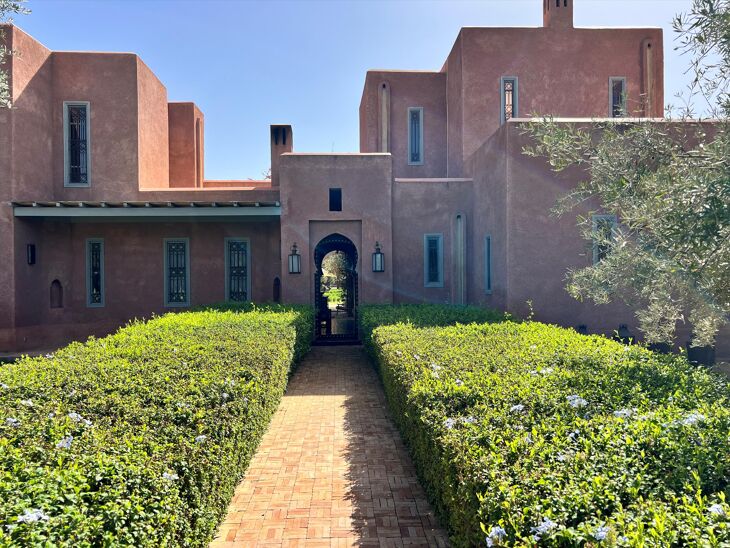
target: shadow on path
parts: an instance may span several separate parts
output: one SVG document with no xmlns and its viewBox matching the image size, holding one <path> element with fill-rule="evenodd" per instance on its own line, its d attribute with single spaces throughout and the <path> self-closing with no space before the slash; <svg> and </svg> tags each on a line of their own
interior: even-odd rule
<svg viewBox="0 0 730 548">
<path fill-rule="evenodd" d="M 226 546 L 379 546 L 383 547 L 418 546 L 448 546 L 446 533 L 439 528 L 431 508 L 419 483 L 411 460 L 395 426 L 388 416 L 383 390 L 375 372 L 360 347 L 314 347 L 290 381 L 288 390 L 243 480 L 237 488 L 225 520 L 211 546 L 218 548 Z"/>
</svg>

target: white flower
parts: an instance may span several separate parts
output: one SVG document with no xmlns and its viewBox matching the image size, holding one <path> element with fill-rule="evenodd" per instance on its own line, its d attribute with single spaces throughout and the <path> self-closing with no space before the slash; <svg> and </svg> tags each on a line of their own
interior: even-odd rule
<svg viewBox="0 0 730 548">
<path fill-rule="evenodd" d="M 464 385 L 464 383 L 461 379 L 457 379 L 453 382 L 455 382 L 456 386 L 460 387 Z"/>
<path fill-rule="evenodd" d="M 169 481 L 174 481 L 180 478 L 179 477 L 178 475 L 174 473 L 165 472 L 162 476 L 163 479 Z"/>
<path fill-rule="evenodd" d="M 68 414 L 68 417 L 74 421 L 75 422 L 79 423 L 83 423 L 85 426 L 90 427 L 93 423 L 89 420 L 84 418 L 79 414 L 75 412 L 73 412 Z"/>
<path fill-rule="evenodd" d="M 699 413 L 691 413 L 686 417 L 680 421 L 679 421 L 682 425 L 687 426 L 691 426 L 706 420 L 705 416 Z"/>
<path fill-rule="evenodd" d="M 55 412 L 50 412 L 48 415 L 48 419 L 52 419 L 55 418 Z"/>
<path fill-rule="evenodd" d="M 542 368 L 541 373 L 544 375 L 548 375 L 553 373 L 554 371 L 554 369 L 552 367 Z"/>
<path fill-rule="evenodd" d="M 224 391 L 221 395 L 222 400 L 226 401 L 229 397 L 229 394 L 225 392 Z"/>
<path fill-rule="evenodd" d="M 420 360 L 420 355 L 416 354 L 414 354 L 413 357 L 416 360 Z"/>
<path fill-rule="evenodd" d="M 724 508 L 721 504 L 715 503 L 717 504 L 714 504 L 708 508 L 709 513 L 715 516 L 722 517 L 726 516 L 726 512 Z"/>
<path fill-rule="evenodd" d="M 568 438 L 570 441 L 574 441 L 580 434 L 580 430 L 576 429 L 568 434 Z"/>
<path fill-rule="evenodd" d="M 635 412 L 635 410 L 627 408 L 619 410 L 615 411 L 614 411 L 613 415 L 618 418 L 628 418 L 632 416 Z"/>
<path fill-rule="evenodd" d="M 531 350 L 535 350 L 537 349 L 537 345 L 534 344 L 529 347 Z"/>
<path fill-rule="evenodd" d="M 5 389 L 9 389 L 9 386 L 8 385 L 4 383 L 0 383 L 0 388 Z"/>
<path fill-rule="evenodd" d="M 487 546 L 491 547 L 495 545 L 495 541 L 498 543 L 505 539 L 507 535 L 506 531 L 502 527 L 498 526 L 493 526 L 490 532 L 486 539 Z"/>
<path fill-rule="evenodd" d="M 203 443 L 207 438 L 207 436 L 205 435 L 200 435 L 195 438 L 195 442 L 198 443 Z"/>
<path fill-rule="evenodd" d="M 225 383 L 226 385 L 230 387 L 234 387 L 235 385 L 235 381 L 231 379 L 228 379 Z"/>
<path fill-rule="evenodd" d="M 470 416 L 462 419 L 464 423 L 471 424 L 475 424 L 477 421 L 476 417 L 472 416 Z"/>
<path fill-rule="evenodd" d="M 8 426 L 15 427 L 19 427 L 21 423 L 22 422 L 18 419 L 10 417 L 11 418 L 7 418 L 5 422 Z"/>
<path fill-rule="evenodd" d="M 585 406 L 589 403 L 586 400 L 577 395 L 571 395 L 566 397 L 571 407 L 576 408 L 580 408 Z"/>
<path fill-rule="evenodd" d="M 54 357 L 55 356 L 51 353 L 46 353 L 44 357 L 48 359 L 50 359 Z"/>
<path fill-rule="evenodd" d="M 442 369 L 441 366 L 433 362 L 429 365 L 433 372 L 434 371 L 438 371 Z"/>
<path fill-rule="evenodd" d="M 444 424 L 447 429 L 451 429 L 455 426 L 456 422 L 456 420 L 452 418 L 447 418 L 444 422 Z"/>
<path fill-rule="evenodd" d="M 513 405 L 510 409 L 511 412 L 519 413 L 523 411 L 525 407 L 523 404 L 515 404 L 517 405 Z"/>
<path fill-rule="evenodd" d="M 34 523 L 40 521 L 47 521 L 51 518 L 41 510 L 37 509 L 30 510 L 26 509 L 24 513 L 17 518 L 17 523 Z"/>
<path fill-rule="evenodd" d="M 402 351 L 398 350 L 395 352 L 397 356 L 402 356 Z"/>
<path fill-rule="evenodd" d="M 26 400 L 21 400 L 20 403 L 21 404 L 27 407 L 33 407 L 33 403 L 32 400 L 28 399 L 24 399 Z"/>
<path fill-rule="evenodd" d="M 559 526 L 554 522 L 545 516 L 542 522 L 535 527 L 531 527 L 531 532 L 534 533 L 533 538 L 535 541 L 539 541 L 542 535 L 546 534 Z"/>
<path fill-rule="evenodd" d="M 6 530 L 10 533 L 16 528 L 17 528 L 17 524 L 9 524 L 5 526 Z"/>
<path fill-rule="evenodd" d="M 532 444 L 533 442 L 532 436 L 531 433 L 528 433 L 525 438 L 525 442 L 528 444 Z"/>
<path fill-rule="evenodd" d="M 56 448 L 61 449 L 70 449 L 73 439 L 73 435 L 68 435 L 70 436 L 65 437 L 60 441 L 56 444 Z"/>
<path fill-rule="evenodd" d="M 593 534 L 593 536 L 596 540 L 600 542 L 606 539 L 610 530 L 611 529 L 607 526 L 599 526 Z"/>
</svg>

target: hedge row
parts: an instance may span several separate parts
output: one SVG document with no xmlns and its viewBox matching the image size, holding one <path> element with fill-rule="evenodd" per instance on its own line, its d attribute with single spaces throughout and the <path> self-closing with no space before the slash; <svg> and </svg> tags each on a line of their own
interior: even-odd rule
<svg viewBox="0 0 730 548">
<path fill-rule="evenodd" d="M 202 546 L 208 543 L 282 396 L 292 362 L 306 351 L 311 333 L 312 313 L 307 310 L 237 312 L 214 310 L 164 315 L 147 322 L 135 322 L 108 337 L 70 345 L 51 356 L 24 360 L 0 369 L 0 545 L 99 546 Z"/>
<path fill-rule="evenodd" d="M 379 326 L 396 324 L 401 323 L 419 327 L 446 326 L 459 324 L 482 323 L 492 323 L 510 319 L 510 315 L 491 309 L 473 306 L 462 306 L 427 304 L 403 304 L 399 305 L 363 305 L 358 310 L 358 319 L 363 340 L 363 343 L 368 351 L 373 352 L 371 336 L 374 329 Z"/>
<path fill-rule="evenodd" d="M 640 347 L 628 347 L 601 337 L 577 335 L 574 331 L 541 324 L 504 322 L 499 324 L 428 328 L 400 324 L 375 328 L 372 341 L 390 406 L 430 496 L 459 546 L 534 546 L 730 546 L 730 506 L 725 502 L 730 490 L 730 389 L 726 381 L 677 357 L 657 355 Z"/>
</svg>

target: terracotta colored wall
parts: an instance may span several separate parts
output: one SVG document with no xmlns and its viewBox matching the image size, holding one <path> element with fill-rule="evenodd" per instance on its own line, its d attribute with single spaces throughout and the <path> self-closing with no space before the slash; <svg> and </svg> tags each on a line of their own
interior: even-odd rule
<svg viewBox="0 0 730 548">
<path fill-rule="evenodd" d="M 199 168 L 202 180 L 203 172 L 203 146 L 204 120 L 202 112 L 192 102 L 177 102 L 168 104 L 169 124 L 169 162 L 170 168 L 169 179 L 171 188 L 192 188 L 203 184 L 198 184 L 197 177 L 198 168 L 196 162 L 200 163 Z M 197 146 L 196 125 L 197 120 L 200 124 L 200 147 Z"/>
<path fill-rule="evenodd" d="M 103 200 L 110 201 L 127 199 L 136 193 L 138 187 L 139 167 L 138 127 L 137 56 L 133 54 L 54 52 L 52 56 L 53 64 L 53 122 L 52 126 L 54 174 L 54 199 L 67 200 Z M 91 188 L 64 188 L 63 159 L 63 101 L 89 101 L 91 113 L 90 128 L 91 152 L 90 174 Z"/>
<path fill-rule="evenodd" d="M 462 51 L 463 41 L 463 29 L 458 35 L 444 66 L 442 69 L 447 75 L 447 171 L 448 177 L 463 177 L 464 169 L 463 142 L 463 99 L 462 88 L 463 82 Z"/>
<path fill-rule="evenodd" d="M 361 152 L 377 152 L 379 120 L 378 103 L 378 90 L 381 83 L 387 81 L 390 85 L 390 144 L 389 151 L 393 156 L 393 169 L 394 177 L 412 178 L 421 177 L 446 177 L 446 76 L 442 73 L 432 72 L 369 71 L 366 78 L 366 87 L 361 105 L 361 115 L 365 116 L 366 127 L 361 137 Z M 424 165 L 408 165 L 408 111 L 409 107 L 423 107 L 424 155 Z"/>
<path fill-rule="evenodd" d="M 422 182 L 394 183 L 393 206 L 394 289 L 396 302 L 417 302 L 456 303 L 454 249 L 456 216 L 460 214 L 466 217 L 466 242 L 471 240 L 473 219 L 471 206 L 473 191 L 472 182 Z M 434 233 L 443 234 L 443 269 L 444 284 L 442 288 L 424 286 L 424 235 Z M 467 250 L 466 274 L 474 266 Z"/>
<path fill-rule="evenodd" d="M 507 251 L 509 236 L 506 229 L 508 207 L 506 182 L 508 159 L 504 152 L 506 148 L 506 131 L 498 131 L 490 137 L 468 161 L 467 171 L 474 173 L 473 218 L 473 238 L 470 242 L 471 269 L 470 274 L 470 295 L 473 303 L 500 309 L 507 309 L 508 289 Z M 492 286 L 491 293 L 487 293 L 485 281 L 485 239 L 488 234 L 491 238 L 491 275 Z"/>
<path fill-rule="evenodd" d="M 169 138 L 167 92 L 165 87 L 148 67 L 137 56 L 136 61 L 138 132 L 138 150 L 139 176 L 138 183 L 140 188 L 164 188 L 169 186 L 170 177 L 169 164 Z"/>
<path fill-rule="evenodd" d="M 340 231 L 358 246 L 358 266 L 361 303 L 392 302 L 392 289 L 393 269 L 391 265 L 393 249 L 391 218 L 391 196 L 392 174 L 390 154 L 302 154 L 291 153 L 280 156 L 280 176 L 282 211 L 281 223 L 282 295 L 284 301 L 294 303 L 313 303 L 313 257 L 314 249 L 321 237 Z M 376 241 L 380 242 L 386 257 L 386 270 L 382 273 L 373 273 L 371 269 L 371 257 Z M 296 241 L 302 256 L 302 274 L 288 274 L 288 257 L 291 247 Z M 342 212 L 329 212 L 329 188 L 342 188 Z"/>
<path fill-rule="evenodd" d="M 526 157 L 521 153 L 529 138 L 521 134 L 517 123 L 510 123 L 499 131 L 505 134 L 505 152 L 507 156 L 507 221 L 508 247 L 507 268 L 509 289 L 507 308 L 523 315 L 529 310 L 525 301 L 532 301 L 536 319 L 568 326 L 587 325 L 590 332 L 611 333 L 622 324 L 628 324 L 632 331 L 638 334 L 634 314 L 628 307 L 619 302 L 596 307 L 591 301 L 580 302 L 572 298 L 565 289 L 565 276 L 568 270 L 590 265 L 592 260 L 592 245 L 583 238 L 576 220 L 578 214 L 590 212 L 590 205 L 557 219 L 550 213 L 551 208 L 583 178 L 579 170 L 571 170 L 556 174 L 552 172 L 544 159 Z"/>
<path fill-rule="evenodd" d="M 613 76 L 626 76 L 628 87 L 628 107 L 632 111 L 640 106 L 643 72 L 641 45 L 646 38 L 654 39 L 655 55 L 655 89 L 653 115 L 660 118 L 663 113 L 663 61 L 661 29 L 615 29 L 515 28 L 463 28 L 461 34 L 462 39 L 463 71 L 462 93 L 463 109 L 463 157 L 468 158 L 500 125 L 500 77 L 515 76 L 519 78 L 519 114 L 526 116 L 536 113 L 568 117 L 607 117 L 609 107 L 609 78 Z"/>
<path fill-rule="evenodd" d="M 9 70 L 13 109 L 0 109 L 0 194 L 0 252 L 4 258 L 0 274 L 0 346 L 10 347 L 14 344 L 14 333 L 11 329 L 15 322 L 16 307 L 23 304 L 16 300 L 16 282 L 20 280 L 15 267 L 21 263 L 15 251 L 16 230 L 12 214 L 12 209 L 6 202 L 10 200 L 26 198 L 33 188 L 39 188 L 41 192 L 50 192 L 51 155 L 50 122 L 51 111 L 50 98 L 51 84 L 50 51 L 26 34 L 13 26 L 3 25 L 5 46 L 19 53 L 9 59 L 5 67 Z M 25 247 L 23 246 L 22 260 L 25 261 Z"/>
<path fill-rule="evenodd" d="M 190 290 L 191 306 L 224 300 L 224 237 L 249 238 L 251 247 L 251 298 L 258 302 L 271 301 L 273 293 L 273 280 L 279 273 L 279 226 L 277 221 L 217 222 L 155 222 L 139 223 L 57 222 L 34 220 L 17 220 L 18 231 L 27 235 L 17 240 L 33 239 L 37 240 L 37 265 L 22 265 L 22 280 L 17 289 L 20 302 L 17 324 L 18 347 L 52 346 L 59 341 L 92 333 L 104 333 L 129 319 L 167 311 L 164 305 L 163 238 L 185 237 L 190 239 Z M 105 243 L 105 306 L 101 308 L 86 307 L 85 255 L 86 238 L 103 238 Z M 49 308 L 50 284 L 55 278 L 61 282 L 64 290 L 64 309 Z"/>
</svg>

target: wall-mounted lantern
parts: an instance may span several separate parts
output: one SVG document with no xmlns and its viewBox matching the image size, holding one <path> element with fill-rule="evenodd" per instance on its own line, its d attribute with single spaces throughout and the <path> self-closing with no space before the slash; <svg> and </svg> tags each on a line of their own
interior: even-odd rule
<svg viewBox="0 0 730 548">
<path fill-rule="evenodd" d="M 290 274 L 301 274 L 301 256 L 298 251 L 296 243 L 294 243 L 291 249 L 291 253 L 288 257 L 289 269 Z"/>
<path fill-rule="evenodd" d="M 36 262 L 36 248 L 35 244 L 27 244 L 27 264 L 30 265 L 34 265 Z"/>
<path fill-rule="evenodd" d="M 376 242 L 375 247 L 375 251 L 372 255 L 372 272 L 384 272 L 384 255 L 381 250 L 379 242 Z"/>
</svg>

